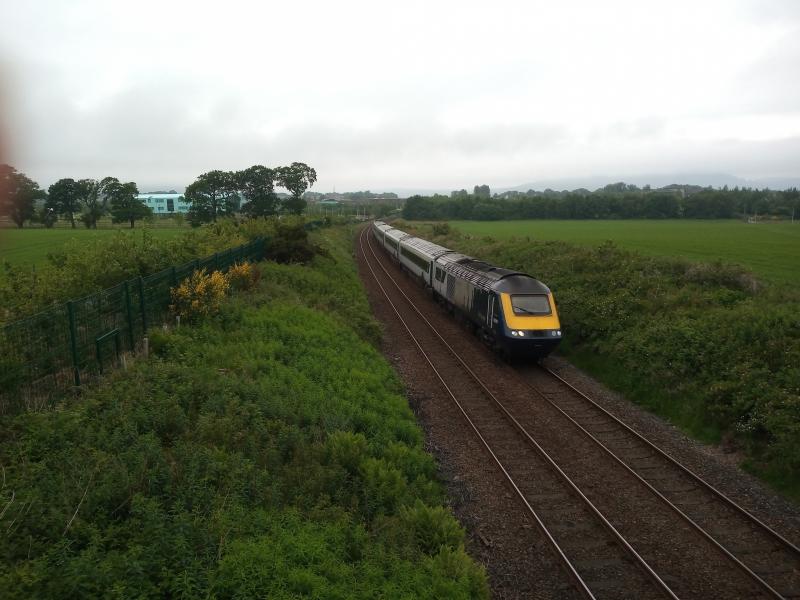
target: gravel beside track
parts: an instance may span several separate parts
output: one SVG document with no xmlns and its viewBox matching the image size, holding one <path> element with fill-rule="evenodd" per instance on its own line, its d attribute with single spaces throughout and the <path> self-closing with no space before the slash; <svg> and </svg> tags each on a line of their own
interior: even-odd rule
<svg viewBox="0 0 800 600">
<path fill-rule="evenodd" d="M 376 256 L 433 326 L 497 396 L 530 435 L 535 438 L 680 598 L 769 597 L 764 589 L 724 554 L 583 433 L 530 386 L 574 411 L 578 402 L 536 369 L 514 369 L 503 363 L 442 309 L 375 244 Z M 429 447 L 437 456 L 454 503 L 454 511 L 469 532 L 471 554 L 486 565 L 495 598 L 535 597 L 550 598 L 572 597 L 571 584 L 554 553 L 493 461 L 454 405 L 400 323 L 357 250 L 358 265 L 376 315 L 385 325 L 384 349 L 406 382 L 412 403 L 425 428 Z M 409 306 L 407 302 L 376 266 L 385 288 L 416 334 L 434 349 L 432 355 L 456 393 L 475 412 L 479 429 L 488 433 L 524 488 L 523 493 L 540 503 L 557 539 L 579 540 L 586 535 L 586 544 L 565 541 L 565 548 L 598 597 L 658 597 L 635 577 L 620 596 L 620 577 L 633 569 L 606 545 L 592 546 L 592 515 L 582 513 L 568 502 L 563 490 L 553 487 L 553 470 L 544 466 L 518 432 L 499 423 L 500 414 L 455 360 L 447 357 L 446 349 Z M 707 512 L 680 479 L 668 479 L 663 485 L 666 495 L 705 527 L 710 527 L 738 552 L 755 544 L 747 528 L 735 528 L 727 516 Z M 791 539 L 797 532 L 797 511 L 772 497 L 768 503 L 749 487 L 745 507 Z M 602 434 L 610 447 L 628 448 L 626 457 L 640 456 L 624 435 L 605 430 L 604 421 L 581 411 L 584 424 Z M 545 362 L 563 377 L 595 396 L 597 385 L 555 357 Z M 773 569 L 769 581 L 783 594 L 793 593 L 797 573 L 790 567 Z M 670 429 L 646 413 L 632 426 L 650 438 L 652 430 Z M 718 477 L 708 479 L 738 501 L 741 486 L 720 483 Z M 618 417 L 622 401 L 604 391 L 600 398 Z M 651 457 L 641 455 L 641 469 L 659 470 Z M 759 560 L 746 561 L 761 575 L 768 570 Z M 666 451 L 673 453 L 678 435 L 658 435 L 671 439 Z M 707 464 L 700 469 L 691 460 L 688 466 L 706 478 Z M 684 461 L 685 447 L 674 458 Z M 693 448 L 693 461 L 703 455 Z M 774 514 L 774 507 L 786 509 Z"/>
</svg>

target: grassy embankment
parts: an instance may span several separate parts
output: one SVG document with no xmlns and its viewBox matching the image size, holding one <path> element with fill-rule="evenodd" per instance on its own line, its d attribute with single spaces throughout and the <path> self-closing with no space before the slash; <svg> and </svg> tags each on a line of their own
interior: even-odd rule
<svg viewBox="0 0 800 600">
<path fill-rule="evenodd" d="M 468 598 L 488 596 L 484 573 L 463 552 L 463 532 L 444 505 L 443 491 L 395 375 L 371 343 L 378 334 L 350 255 L 350 235 L 341 228 L 322 233 L 330 257 L 317 256 L 309 267 L 264 263 L 259 288 L 226 301 L 222 314 L 199 325 L 152 335 L 153 358 L 142 360 L 54 412 L 7 417 L 0 421 L 0 461 L 4 476 L 0 490 L 0 587 L 7 598 L 162 597 Z"/>
<path fill-rule="evenodd" d="M 742 267 L 719 262 L 699 263 L 677 258 L 655 257 L 625 250 L 611 243 L 596 245 L 578 245 L 557 241 L 531 241 L 527 239 L 468 236 L 446 226 L 416 225 L 418 234 L 501 266 L 528 272 L 546 282 L 554 292 L 567 337 L 559 350 L 605 383 L 704 441 L 725 443 L 741 449 L 746 455 L 744 466 L 793 498 L 800 498 L 800 293 L 794 285 L 762 282 Z M 400 228 L 412 229 L 411 224 L 398 224 Z"/>
</svg>

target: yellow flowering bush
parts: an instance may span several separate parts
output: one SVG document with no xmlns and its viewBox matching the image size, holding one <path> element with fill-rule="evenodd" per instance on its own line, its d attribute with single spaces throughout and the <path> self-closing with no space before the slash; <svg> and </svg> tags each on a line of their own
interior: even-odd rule
<svg viewBox="0 0 800 600">
<path fill-rule="evenodd" d="M 253 288 L 259 280 L 261 274 L 260 270 L 256 268 L 249 262 L 241 262 L 233 265 L 226 273 L 226 277 L 232 289 L 239 290 L 249 290 Z"/>
<path fill-rule="evenodd" d="M 203 269 L 195 272 L 176 287 L 171 290 L 172 302 L 170 309 L 177 315 L 186 320 L 191 321 L 218 313 L 222 302 L 230 286 L 228 279 L 221 271 L 215 271 L 208 273 Z"/>
</svg>

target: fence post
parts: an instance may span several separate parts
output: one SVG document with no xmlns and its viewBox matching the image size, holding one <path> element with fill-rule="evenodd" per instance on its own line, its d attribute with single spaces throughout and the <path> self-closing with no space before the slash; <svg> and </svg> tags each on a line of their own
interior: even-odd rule
<svg viewBox="0 0 800 600">
<path fill-rule="evenodd" d="M 73 365 L 75 385 L 80 388 L 81 383 L 79 367 L 79 360 L 77 346 L 77 333 L 75 319 L 74 301 L 68 301 L 67 306 L 70 336 L 70 345 Z"/>
<path fill-rule="evenodd" d="M 124 283 L 124 289 L 126 312 L 128 327 L 130 345 L 130 349 L 133 353 L 135 346 L 132 307 L 128 279 Z"/>
<path fill-rule="evenodd" d="M 140 307 L 142 319 L 142 325 L 143 335 L 146 335 L 147 329 L 146 300 L 145 302 L 145 291 L 143 278 L 140 276 L 138 279 L 138 283 L 140 299 Z"/>
</svg>

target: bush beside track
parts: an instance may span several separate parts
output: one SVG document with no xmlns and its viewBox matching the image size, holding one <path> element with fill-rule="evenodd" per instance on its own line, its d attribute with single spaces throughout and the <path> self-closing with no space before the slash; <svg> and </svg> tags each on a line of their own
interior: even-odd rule
<svg viewBox="0 0 800 600">
<path fill-rule="evenodd" d="M 391 369 L 370 342 L 379 336 L 353 265 L 349 232 L 335 227 L 317 236 L 325 251 L 306 266 L 263 263 L 259 288 L 226 301 L 221 315 L 195 326 L 151 334 L 152 355 L 53 412 L 29 413 L 0 420 L 1 512 L 0 585 L 6 598 L 119 597 L 403 597 L 469 598 L 489 596 L 484 573 L 463 551 L 463 532 L 444 506 L 432 458 L 422 450 L 422 436 Z"/>
<path fill-rule="evenodd" d="M 744 466 L 795 498 L 800 497 L 800 292 L 787 286 L 765 286 L 741 266 L 649 257 L 621 249 L 610 243 L 585 248 L 562 242 L 533 242 L 521 239 L 498 240 L 465 236 L 445 224 L 431 225 L 396 223 L 397 227 L 501 266 L 521 270 L 541 279 L 553 289 L 566 335 L 560 351 L 604 382 L 701 439 L 740 449 L 746 454 Z"/>
</svg>

